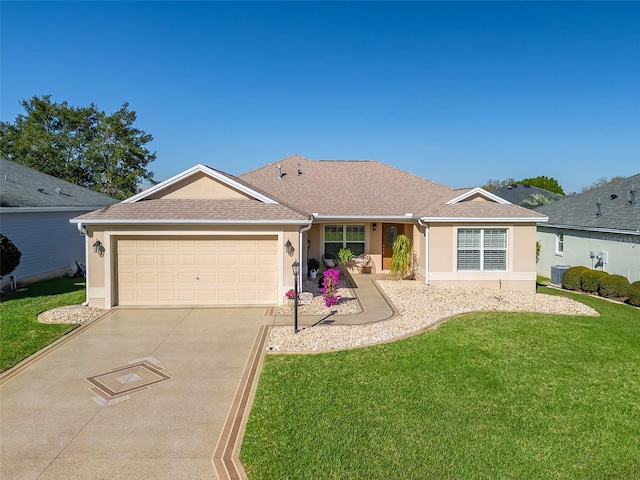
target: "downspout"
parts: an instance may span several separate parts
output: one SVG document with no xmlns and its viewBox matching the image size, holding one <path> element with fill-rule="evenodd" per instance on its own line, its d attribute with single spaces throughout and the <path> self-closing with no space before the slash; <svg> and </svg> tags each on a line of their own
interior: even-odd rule
<svg viewBox="0 0 640 480">
<path fill-rule="evenodd" d="M 89 242 L 87 227 L 81 224 L 82 223 L 77 223 L 77 227 L 80 233 L 84 236 L 85 240 L 85 298 L 85 302 L 82 303 L 82 306 L 88 306 L 89 302 L 89 296 L 88 292 L 89 288 L 89 274 L 88 267 L 89 269 L 88 260 L 88 240 Z"/>
<path fill-rule="evenodd" d="M 313 219 L 313 214 L 309 220 L 309 224 L 306 226 L 300 229 L 299 234 L 299 246 L 298 250 L 299 254 L 299 260 L 298 260 L 301 265 L 301 272 L 303 271 L 302 264 L 303 259 L 302 256 L 302 251 L 303 253 L 302 247 L 303 233 L 307 232 L 312 227 Z M 303 275 L 302 274 L 298 276 L 298 283 L 299 291 L 302 291 L 302 279 Z"/>
<path fill-rule="evenodd" d="M 425 244 L 425 256 L 424 260 L 425 268 L 425 282 L 428 286 L 429 282 L 429 228 L 428 224 L 423 223 L 421 218 L 417 219 L 419 225 L 424 228 Z"/>
</svg>

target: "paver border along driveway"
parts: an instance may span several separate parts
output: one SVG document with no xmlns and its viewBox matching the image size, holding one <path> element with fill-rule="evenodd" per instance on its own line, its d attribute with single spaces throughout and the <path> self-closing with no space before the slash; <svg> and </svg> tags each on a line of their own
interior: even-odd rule
<svg viewBox="0 0 640 480">
<path fill-rule="evenodd" d="M 130 309 L 118 308 L 47 350 L 25 367 L 3 375 L 0 390 L 0 477 L 4 479 L 193 479 L 216 478 L 214 462 L 218 470 L 231 468 L 231 452 L 225 451 L 221 436 L 228 440 L 240 435 L 239 422 L 227 421 L 228 414 L 243 416 L 237 400 L 248 402 L 264 351 L 264 342 L 272 319 L 264 316 L 265 308 L 166 308 Z"/>
</svg>

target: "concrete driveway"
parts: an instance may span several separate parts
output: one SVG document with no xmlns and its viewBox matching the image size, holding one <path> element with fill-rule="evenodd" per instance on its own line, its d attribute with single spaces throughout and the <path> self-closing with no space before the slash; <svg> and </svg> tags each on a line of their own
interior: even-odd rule
<svg viewBox="0 0 640 480">
<path fill-rule="evenodd" d="M 228 416 L 243 391 L 245 402 L 255 380 L 264 349 L 259 340 L 266 337 L 271 319 L 264 316 L 264 308 L 222 309 L 192 308 L 165 308 L 161 309 L 116 309 L 62 341 L 17 371 L 3 375 L 0 390 L 0 478 L 7 479 L 191 479 L 215 478 L 213 453 L 224 430 L 232 437 L 240 435 L 237 426 L 229 428 Z"/>
</svg>

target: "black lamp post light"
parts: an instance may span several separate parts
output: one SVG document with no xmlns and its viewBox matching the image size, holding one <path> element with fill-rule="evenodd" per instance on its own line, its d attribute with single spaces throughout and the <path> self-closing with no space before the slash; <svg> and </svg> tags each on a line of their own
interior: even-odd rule
<svg viewBox="0 0 640 480">
<path fill-rule="evenodd" d="M 298 278 L 300 271 L 300 263 L 296 260 L 292 265 L 292 269 L 294 277 L 294 333 L 297 334 L 298 332 Z"/>
</svg>

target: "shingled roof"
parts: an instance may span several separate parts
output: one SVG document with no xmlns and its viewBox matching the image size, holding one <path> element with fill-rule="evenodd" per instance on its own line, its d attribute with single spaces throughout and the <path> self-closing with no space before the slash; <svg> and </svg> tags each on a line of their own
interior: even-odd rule
<svg viewBox="0 0 640 480">
<path fill-rule="evenodd" d="M 0 207 L 27 207 L 36 208 L 59 207 L 74 207 L 90 209 L 95 209 L 118 202 L 113 198 L 35 170 L 0 157 Z"/>
<path fill-rule="evenodd" d="M 532 199 L 533 195 L 537 194 L 549 198 L 552 202 L 562 197 L 562 196 L 544 189 L 532 185 L 524 184 L 510 184 L 492 191 L 492 193 L 514 204 L 529 208 L 535 207 L 535 205 L 531 205 L 527 202 Z"/>
<path fill-rule="evenodd" d="M 610 230 L 637 234 L 640 230 L 640 200 L 638 193 L 640 185 L 640 173 L 636 175 L 609 183 L 601 187 L 595 188 L 579 194 L 568 196 L 550 204 L 538 207 L 536 211 L 549 216 L 548 226 L 564 226 L 590 230 Z"/>
<path fill-rule="evenodd" d="M 407 213 L 418 214 L 426 210 L 429 205 L 453 190 L 448 187 L 438 184 L 376 161 L 363 161 L 309 160 L 298 155 L 294 155 L 241 175 L 238 178 L 283 201 L 305 211 L 325 216 L 401 216 Z M 279 178 L 279 164 L 282 174 Z"/>
<path fill-rule="evenodd" d="M 178 199 L 163 198 L 152 200 L 145 200 L 134 203 L 119 203 L 78 217 L 74 220 L 83 223 L 184 223 L 271 223 L 275 222 L 290 223 L 303 223 L 308 220 L 307 217 L 282 205 L 276 204 L 267 204 L 257 200 L 235 199 Z"/>
<path fill-rule="evenodd" d="M 288 204 L 311 213 L 317 213 L 319 217 L 380 217 L 389 216 L 402 217 L 408 214 L 410 218 L 420 217 L 441 218 L 460 216 L 466 218 L 534 218 L 542 220 L 545 216 L 536 214 L 521 207 L 491 202 L 462 202 L 451 206 L 445 203 L 474 189 L 453 189 L 376 161 L 366 160 L 362 161 L 310 160 L 298 155 L 294 155 L 241 175 L 237 178 Z"/>
</svg>

